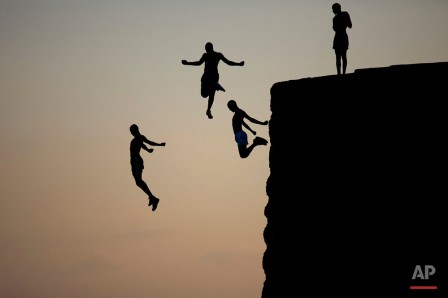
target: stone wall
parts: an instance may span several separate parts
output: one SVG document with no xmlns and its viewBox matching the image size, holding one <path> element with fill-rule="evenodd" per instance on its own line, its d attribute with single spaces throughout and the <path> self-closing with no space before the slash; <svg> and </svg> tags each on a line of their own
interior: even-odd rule
<svg viewBox="0 0 448 298">
<path fill-rule="evenodd" d="M 443 202 L 448 198 L 446 188 L 446 114 L 448 62 L 404 65 L 358 70 L 351 74 L 299 79 L 276 83 L 271 87 L 270 154 L 269 159 L 270 173 L 266 189 L 268 200 L 265 210 L 267 224 L 264 233 L 266 248 L 262 264 L 266 276 L 261 298 L 321 297 L 356 296 L 364 292 L 388 295 L 398 293 L 408 295 L 414 264 L 441 263 L 447 250 L 442 241 L 446 236 L 447 212 Z"/>
</svg>

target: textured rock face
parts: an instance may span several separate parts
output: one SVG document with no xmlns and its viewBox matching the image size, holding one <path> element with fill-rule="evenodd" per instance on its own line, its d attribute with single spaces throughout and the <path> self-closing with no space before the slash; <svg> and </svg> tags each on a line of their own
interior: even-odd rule
<svg viewBox="0 0 448 298">
<path fill-rule="evenodd" d="M 408 294 L 412 273 L 416 264 L 433 263 L 448 270 L 447 262 L 443 263 L 446 246 L 443 242 L 448 226 L 444 202 L 448 196 L 446 190 L 446 163 L 447 109 L 444 104 L 448 99 L 448 62 L 441 62 L 356 70 L 353 74 L 300 79 L 276 83 L 271 87 L 270 154 L 270 173 L 266 188 L 268 200 L 265 210 L 267 224 L 264 233 L 266 248 L 263 259 L 263 267 L 266 277 L 263 287 L 262 298 L 354 296 L 364 293 L 393 294 Z"/>
</svg>

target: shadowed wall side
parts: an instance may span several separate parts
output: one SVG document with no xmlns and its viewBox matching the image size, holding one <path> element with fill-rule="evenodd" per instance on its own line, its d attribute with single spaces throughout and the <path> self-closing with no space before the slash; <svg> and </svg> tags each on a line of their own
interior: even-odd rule
<svg viewBox="0 0 448 298">
<path fill-rule="evenodd" d="M 270 154 L 270 175 L 267 182 L 268 203 L 265 208 L 267 223 L 264 233 L 266 248 L 263 259 L 263 267 L 266 276 L 261 298 L 302 297 L 320 297 L 324 294 L 358 295 L 363 293 L 398 294 L 410 298 L 409 287 L 415 264 L 433 263 L 441 266 L 442 248 L 447 248 L 441 242 L 441 228 L 448 223 L 442 212 L 443 197 L 447 197 L 442 174 L 446 169 L 445 120 L 445 100 L 441 94 L 446 94 L 447 62 L 405 65 L 357 70 L 352 74 L 300 79 L 276 83 L 271 87 Z"/>
</svg>

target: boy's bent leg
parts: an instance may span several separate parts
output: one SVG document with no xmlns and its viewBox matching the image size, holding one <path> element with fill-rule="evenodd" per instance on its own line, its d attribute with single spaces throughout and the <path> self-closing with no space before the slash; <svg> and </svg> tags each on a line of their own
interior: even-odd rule
<svg viewBox="0 0 448 298">
<path fill-rule="evenodd" d="M 204 98 L 206 98 L 210 96 L 211 92 L 213 89 L 209 83 L 207 82 L 201 82 L 201 96 Z"/>
<path fill-rule="evenodd" d="M 142 189 L 145 193 L 146 195 L 147 193 L 148 197 L 154 197 L 154 196 L 149 189 L 149 188 L 145 182 L 141 179 L 136 179 L 135 181 L 137 186 Z"/>
<path fill-rule="evenodd" d="M 214 101 L 215 90 L 212 90 L 210 93 L 208 100 L 206 115 L 207 115 L 209 119 L 213 119 L 213 117 L 211 113 L 211 109 L 213 105 Z"/>
<path fill-rule="evenodd" d="M 205 98 L 209 97 L 210 93 L 208 89 L 204 88 L 201 88 L 201 95 L 204 99 Z"/>
<path fill-rule="evenodd" d="M 254 146 L 252 145 L 248 147 L 246 146 L 238 146 L 238 149 L 240 157 L 243 158 L 243 159 L 248 157 L 252 150 Z"/>
</svg>

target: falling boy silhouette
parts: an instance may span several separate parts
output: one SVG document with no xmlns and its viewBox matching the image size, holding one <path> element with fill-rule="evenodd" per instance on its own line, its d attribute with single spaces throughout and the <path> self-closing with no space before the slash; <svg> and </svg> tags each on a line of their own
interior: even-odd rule
<svg viewBox="0 0 448 298">
<path fill-rule="evenodd" d="M 144 167 L 144 163 L 142 158 L 140 155 L 140 151 L 142 148 L 150 153 L 152 153 L 154 149 L 146 147 L 145 143 L 146 143 L 152 146 L 164 146 L 167 144 L 165 142 L 161 143 L 157 143 L 149 140 L 143 135 L 139 131 L 139 127 L 135 124 L 130 125 L 130 132 L 135 137 L 131 140 L 130 147 L 130 161 L 132 170 L 132 174 L 135 180 L 137 186 L 143 190 L 148 196 L 149 201 L 148 206 L 152 206 L 152 211 L 156 210 L 160 200 L 152 194 L 152 193 L 145 182 L 142 178 L 142 174 Z"/>
<path fill-rule="evenodd" d="M 261 125 L 266 125 L 270 122 L 266 121 L 262 122 L 253 118 L 247 114 L 244 110 L 240 109 L 237 104 L 234 100 L 229 100 L 227 104 L 230 111 L 234 112 L 232 119 L 232 126 L 235 137 L 235 140 L 238 145 L 239 154 L 241 158 L 247 158 L 255 147 L 259 145 L 267 145 L 268 141 L 263 138 L 257 136 L 249 147 L 247 147 L 248 143 L 247 134 L 243 129 L 243 125 L 247 129 L 254 135 L 256 135 L 256 132 L 250 128 L 248 124 L 244 122 L 244 119 L 247 119 L 253 123 Z"/>
<path fill-rule="evenodd" d="M 203 54 L 199 61 L 189 62 L 186 60 L 182 60 L 182 64 L 185 65 L 199 66 L 205 63 L 204 68 L 204 72 L 201 78 L 201 96 L 204 98 L 208 97 L 208 101 L 206 113 L 209 119 L 213 118 L 211 111 L 214 101 L 215 92 L 218 90 L 226 92 L 225 90 L 219 83 L 219 78 L 218 65 L 221 60 L 228 65 L 233 66 L 244 66 L 244 60 L 238 63 L 227 59 L 222 53 L 214 51 L 212 42 L 207 42 L 205 46 L 206 53 Z"/>
</svg>

